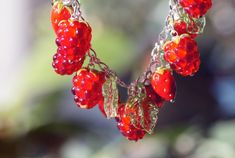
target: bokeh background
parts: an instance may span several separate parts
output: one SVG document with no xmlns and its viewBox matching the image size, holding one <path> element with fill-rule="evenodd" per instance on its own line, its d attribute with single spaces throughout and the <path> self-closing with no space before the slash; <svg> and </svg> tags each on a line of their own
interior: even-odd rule
<svg viewBox="0 0 235 158">
<path fill-rule="evenodd" d="M 207 16 L 208 23 L 204 34 L 197 38 L 201 52 L 202 64 L 199 73 L 193 77 L 182 77 L 175 75 L 178 86 L 177 98 L 175 104 L 166 104 L 160 113 L 159 120 L 155 134 L 147 137 L 139 142 L 130 142 L 123 138 L 116 128 L 115 121 L 105 119 L 97 108 L 90 110 L 78 109 L 73 101 L 73 97 L 70 92 L 72 76 L 61 77 L 55 74 L 51 66 L 52 56 L 56 50 L 54 42 L 55 37 L 50 24 L 50 14 L 51 2 L 47 0 L 34 1 L 30 0 L 9 0 L 1 3 L 0 8 L 0 49 L 0 158 L 141 158 L 235 158 L 235 17 L 235 0 L 214 0 L 213 8 Z M 149 57 L 150 52 L 164 23 L 164 19 L 168 12 L 168 0 L 89 0 L 82 2 L 82 12 L 93 28 L 93 38 L 92 45 L 98 51 L 98 56 L 120 75 L 122 79 L 129 83 L 143 70 Z"/>
</svg>

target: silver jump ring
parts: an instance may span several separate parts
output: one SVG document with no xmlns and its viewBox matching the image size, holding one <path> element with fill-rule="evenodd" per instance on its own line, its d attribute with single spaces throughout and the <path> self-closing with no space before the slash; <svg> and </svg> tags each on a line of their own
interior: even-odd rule
<svg viewBox="0 0 235 158">
<path fill-rule="evenodd" d="M 72 3 L 73 5 L 74 0 L 62 0 L 63 4 L 66 6 L 72 6 Z"/>
</svg>

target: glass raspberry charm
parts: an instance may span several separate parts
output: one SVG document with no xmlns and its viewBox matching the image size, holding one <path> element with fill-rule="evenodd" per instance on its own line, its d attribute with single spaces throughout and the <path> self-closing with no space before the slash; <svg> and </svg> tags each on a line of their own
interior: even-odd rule
<svg viewBox="0 0 235 158">
<path fill-rule="evenodd" d="M 61 22 L 60 21 L 59 27 L 57 33 L 58 38 L 56 39 L 56 43 L 59 48 L 58 48 L 57 52 L 54 56 L 53 61 L 53 66 L 56 72 L 61 75 L 70 75 L 79 70 L 82 66 L 85 58 L 86 53 L 90 48 L 91 36 L 91 29 L 89 25 L 82 21 L 65 20 Z"/>
<path fill-rule="evenodd" d="M 85 68 L 87 69 L 82 69 L 77 72 L 73 79 L 73 86 L 72 91 L 75 96 L 74 99 L 77 105 L 81 108 L 90 109 L 99 104 L 103 104 L 102 86 L 105 81 L 105 76 L 104 72 L 100 72 L 96 70 L 92 70 Z"/>
<path fill-rule="evenodd" d="M 207 12 L 212 6 L 212 0 L 179 0 L 179 3 L 189 15 L 195 18 L 199 18 L 205 15 Z"/>
<path fill-rule="evenodd" d="M 71 9 L 68 7 L 64 6 L 62 2 L 56 1 L 58 2 L 55 2 L 52 8 L 51 13 L 51 21 L 54 31 L 57 32 L 58 30 L 58 26 L 60 22 L 64 20 L 68 20 L 71 16 Z"/>
<path fill-rule="evenodd" d="M 78 39 L 77 47 L 81 47 L 86 53 L 90 48 L 91 46 L 90 42 L 91 44 L 92 34 L 92 30 L 89 24 L 83 21 L 80 21 L 80 25 L 78 35 L 79 41 Z"/>
<path fill-rule="evenodd" d="M 161 97 L 165 100 L 168 101 L 173 101 L 175 97 L 176 88 L 176 84 L 173 76 L 171 70 L 164 68 L 159 68 L 156 72 L 155 71 L 151 77 L 151 84 L 155 92 Z"/>
<path fill-rule="evenodd" d="M 197 36 L 197 34 L 193 33 L 192 35 L 192 32 L 196 32 L 198 31 L 196 27 L 191 24 L 189 27 L 188 24 L 185 22 L 181 20 L 178 20 L 174 22 L 174 28 L 177 33 L 178 33 L 178 37 L 179 36 L 183 34 L 189 34 L 192 38 L 196 38 Z"/>
<path fill-rule="evenodd" d="M 82 66 L 85 59 L 85 54 L 81 54 L 78 48 L 69 48 L 60 46 L 57 50 L 57 52 L 53 57 L 53 61 L 52 65 L 56 73 L 60 74 L 61 75 L 70 75 L 79 70 Z"/>
<path fill-rule="evenodd" d="M 172 69 L 176 71 L 179 74 L 183 76 L 189 76 L 193 75 L 199 70 L 200 62 L 200 55 L 198 50 L 198 46 L 195 40 L 188 35 L 184 34 L 182 35 L 177 37 L 172 41 L 167 42 L 164 46 L 163 48 L 165 53 L 165 60 L 170 63 Z"/>
<path fill-rule="evenodd" d="M 125 137 L 129 140 L 137 141 L 141 139 L 145 136 L 146 132 L 144 130 L 134 127 L 131 123 L 131 118 L 125 114 L 125 106 L 123 105 L 122 104 L 119 108 L 118 114 L 119 114 L 117 118 L 116 117 L 117 125 L 117 126 L 119 130 L 122 134 Z"/>
<path fill-rule="evenodd" d="M 91 34 L 91 30 L 90 26 L 86 23 L 82 21 L 77 21 L 70 20 L 66 21 L 62 21 L 59 25 L 59 28 L 57 32 L 58 37 L 57 42 L 58 46 L 59 45 L 70 47 L 79 47 L 81 51 L 86 52 L 90 49 L 90 44 L 92 35 Z"/>
</svg>

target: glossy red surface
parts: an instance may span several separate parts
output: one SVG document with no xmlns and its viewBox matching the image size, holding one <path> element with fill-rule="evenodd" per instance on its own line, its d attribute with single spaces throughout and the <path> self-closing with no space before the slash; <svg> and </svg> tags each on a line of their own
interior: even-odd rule
<svg viewBox="0 0 235 158">
<path fill-rule="evenodd" d="M 169 70 L 159 70 L 161 71 L 157 71 L 152 75 L 151 80 L 151 84 L 155 92 L 165 100 L 167 101 L 171 101 L 174 100 L 176 91 L 176 84 L 173 76 L 171 71 Z"/>
</svg>

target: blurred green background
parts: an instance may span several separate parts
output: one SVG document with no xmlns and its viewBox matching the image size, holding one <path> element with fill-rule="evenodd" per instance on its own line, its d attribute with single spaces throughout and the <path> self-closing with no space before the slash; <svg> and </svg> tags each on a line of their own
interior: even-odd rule
<svg viewBox="0 0 235 158">
<path fill-rule="evenodd" d="M 235 44 L 235 0 L 228 0 L 224 1 L 214 0 L 213 8 L 207 16 L 208 23 L 204 34 L 198 38 L 201 53 L 202 63 L 200 71 L 196 76 L 184 78 L 175 74 L 178 87 L 177 98 L 175 104 L 166 104 L 160 113 L 159 120 L 155 134 L 148 137 L 136 143 L 127 141 L 118 131 L 114 120 L 105 120 L 98 109 L 86 110 L 78 109 L 73 101 L 73 97 L 70 91 L 72 85 L 70 76 L 63 77 L 56 75 L 51 67 L 52 57 L 56 50 L 54 42 L 55 36 L 50 24 L 50 14 L 51 2 L 46 0 L 35 1 L 25 0 L 18 1 L 10 0 L 0 4 L 1 21 L 0 30 L 1 61 L 0 67 L 0 158 L 141 158 L 235 158 Z M 92 44 L 98 53 L 98 56 L 120 75 L 122 79 L 129 83 L 145 68 L 149 55 L 162 28 L 169 9 L 167 0 L 118 0 L 90 0 L 88 1 L 81 1 L 83 14 L 93 28 L 93 39 Z"/>
</svg>

